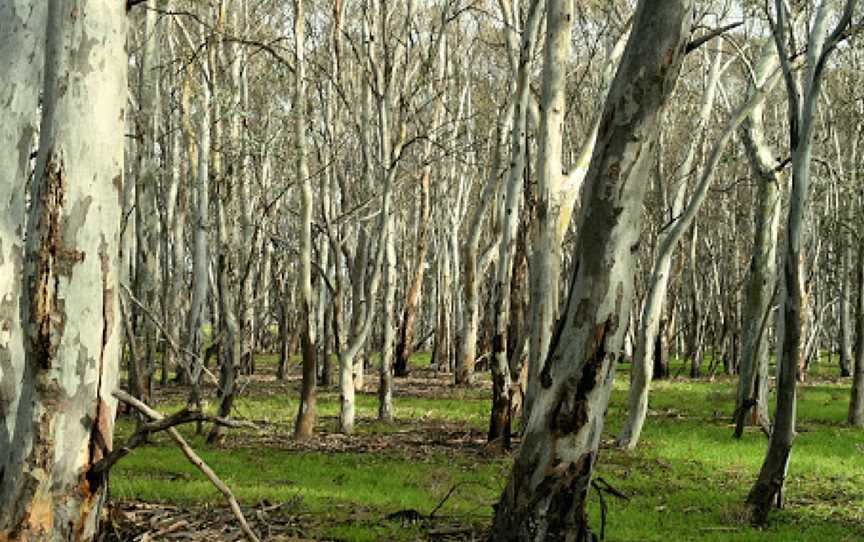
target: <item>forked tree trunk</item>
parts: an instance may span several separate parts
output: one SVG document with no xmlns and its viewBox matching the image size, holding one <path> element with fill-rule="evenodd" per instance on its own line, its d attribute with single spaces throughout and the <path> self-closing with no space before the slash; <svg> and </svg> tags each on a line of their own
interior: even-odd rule
<svg viewBox="0 0 864 542">
<path fill-rule="evenodd" d="M 774 499 L 782 506 L 782 489 L 785 480 L 795 433 L 797 372 L 804 347 L 803 321 L 806 304 L 803 235 L 808 222 L 808 214 L 814 119 L 826 61 L 850 23 L 856 0 L 847 0 L 844 11 L 833 32 L 828 36 L 829 0 L 822 1 L 815 13 L 807 45 L 807 66 L 803 84 L 799 84 L 789 64 L 787 49 L 787 31 L 793 31 L 786 22 L 785 5 L 781 0 L 775 0 L 777 20 L 773 27 L 778 53 L 786 82 L 787 96 L 789 102 L 790 148 L 792 159 L 792 185 L 787 223 L 784 269 L 784 286 L 782 355 L 778 356 L 777 403 L 773 428 L 765 458 L 758 477 L 747 498 L 754 522 L 760 524 L 765 522 Z"/>
<path fill-rule="evenodd" d="M 108 480 L 88 470 L 111 449 L 116 402 L 110 394 L 118 385 L 120 350 L 118 294 L 120 269 L 118 254 L 122 199 L 126 94 L 126 5 L 106 0 L 79 4 L 71 13 L 66 2 L 55 0 L 48 3 L 47 31 L 34 11 L 34 31 L 47 38 L 44 58 L 22 33 L 12 38 L 24 46 L 11 54 L 12 64 L 44 62 L 45 69 L 39 151 L 31 188 L 21 303 L 25 369 L 15 385 L 20 401 L 6 419 L 16 419 L 10 450 L 16 450 L 14 470 L 3 469 L 3 507 L 0 517 L 0 539 L 53 542 L 88 541 L 96 536 Z M 32 6 L 17 6 L 21 11 L 12 15 L 13 22 L 26 17 Z M 15 171 L 20 165 L 16 159 L 13 163 L 0 163 L 0 172 Z M 4 40 L 0 40 L 0 54 L 6 54 Z M 9 449 L 4 445 L 3 462 L 7 461 Z"/>
<path fill-rule="evenodd" d="M 734 419 L 736 426 L 733 436 L 740 438 L 749 414 L 753 422 L 767 429 L 770 424 L 768 409 L 768 381 L 769 357 L 767 337 L 772 302 L 774 298 L 777 270 L 776 258 L 778 229 L 781 210 L 781 177 L 772 164 L 772 154 L 765 140 L 763 120 L 764 106 L 760 104 L 750 115 L 744 125 L 742 137 L 752 169 L 758 184 L 758 197 L 755 207 L 755 235 L 747 282 L 743 320 L 744 328 L 744 341 Z M 763 47 L 773 56 L 763 58 L 756 67 L 757 84 L 769 76 L 769 72 L 775 70 L 777 66 L 775 47 L 772 40 Z"/>
<path fill-rule="evenodd" d="M 623 354 L 623 344 L 633 299 L 634 245 L 638 241 L 648 165 L 656 147 L 659 115 L 678 77 L 692 21 L 693 0 L 649 2 L 643 0 L 638 3 L 632 33 L 607 100 L 588 176 L 572 283 L 565 313 L 551 343 L 550 354 L 540 374 L 541 389 L 531 409 L 520 452 L 495 511 L 492 539 L 504 542 L 591 541 L 585 506 L 616 365 Z M 548 11 L 550 18 L 571 17 L 572 5 L 553 2 Z"/>
</svg>

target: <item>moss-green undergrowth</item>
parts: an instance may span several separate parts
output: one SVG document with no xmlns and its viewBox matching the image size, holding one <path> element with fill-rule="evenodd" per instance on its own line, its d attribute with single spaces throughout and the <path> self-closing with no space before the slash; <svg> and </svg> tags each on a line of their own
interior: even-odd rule
<svg viewBox="0 0 864 542">
<path fill-rule="evenodd" d="M 606 539 L 612 541 L 717 541 L 828 542 L 864 540 L 864 432 L 844 425 L 849 381 L 837 378 L 832 368 L 814 367 L 814 384 L 800 388 L 799 430 L 788 475 L 785 510 L 773 512 L 769 528 L 750 528 L 742 504 L 761 463 L 767 441 L 760 432 L 748 430 L 740 441 L 733 440 L 729 418 L 734 404 L 734 380 L 724 376 L 703 380 L 676 379 L 653 384 L 649 419 L 636 451 L 601 450 L 597 475 L 630 498 L 626 501 L 607 495 Z M 236 416 L 269 422 L 262 430 L 250 433 L 246 445 L 242 432 L 227 449 L 211 448 L 185 428 L 197 450 L 246 505 L 259 501 L 289 502 L 298 515 L 308 518 L 310 534 L 331 541 L 423 540 L 423 529 L 383 521 L 387 514 L 404 508 L 429 513 L 455 484 L 457 489 L 438 514 L 476 523 L 488 522 L 495 500 L 505 482 L 511 459 L 502 455 L 460 452 L 433 447 L 426 449 L 392 447 L 379 451 L 326 450 L 301 451 L 279 444 L 287 441 L 297 404 L 296 385 L 284 392 L 252 383 L 238 404 Z M 137 450 L 112 472 L 112 496 L 116 499 L 135 499 L 186 504 L 221 501 L 219 495 L 163 436 L 151 445 Z M 488 391 L 445 388 L 440 399 L 396 394 L 396 423 L 374 422 L 377 406 L 375 394 L 358 395 L 358 439 L 416 430 L 424 424 L 483 430 L 488 412 Z M 607 419 L 605 441 L 611 441 L 623 420 L 627 384 L 626 365 L 619 370 Z M 333 432 L 338 411 L 338 393 L 324 389 L 319 397 L 320 429 Z M 601 528 L 599 498 L 592 492 L 590 512 L 594 526 Z M 180 407 L 180 399 L 158 405 L 166 413 Z M 427 357 L 411 360 L 415 369 L 429 365 Z M 120 422 L 120 433 L 127 433 L 131 427 L 126 420 Z"/>
</svg>

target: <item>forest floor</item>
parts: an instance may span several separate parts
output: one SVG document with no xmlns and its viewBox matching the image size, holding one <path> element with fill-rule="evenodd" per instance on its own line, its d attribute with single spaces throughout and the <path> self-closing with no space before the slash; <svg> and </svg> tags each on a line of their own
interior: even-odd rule
<svg viewBox="0 0 864 542">
<path fill-rule="evenodd" d="M 257 429 L 232 429 L 222 447 L 207 446 L 190 425 L 181 429 L 196 450 L 234 491 L 248 520 L 265 541 L 408 541 L 481 540 L 512 463 L 512 455 L 485 444 L 490 389 L 486 378 L 473 390 L 450 387 L 451 376 L 428 369 L 428 354 L 414 356 L 410 378 L 396 379 L 394 401 L 396 418 L 393 423 L 377 422 L 377 375 L 370 370 L 366 377 L 369 390 L 357 396 L 357 432 L 351 436 L 337 434 L 338 390 L 319 389 L 317 435 L 300 443 L 291 438 L 299 393 L 299 366 L 293 367 L 288 381 L 276 381 L 273 356 L 260 356 L 257 374 L 244 378 L 244 392 L 236 404 L 234 417 L 254 421 Z M 596 475 L 628 498 L 605 495 L 605 539 L 612 542 L 659 541 L 864 541 L 864 432 L 845 427 L 849 380 L 837 377 L 832 367 L 818 366 L 799 394 L 799 430 L 786 483 L 785 508 L 772 514 L 770 526 L 762 530 L 749 527 L 743 501 L 761 463 L 767 440 L 761 432 L 749 428 L 741 440 L 733 440 L 730 419 L 734 401 L 734 380 L 724 376 L 694 380 L 678 377 L 653 384 L 649 417 L 638 448 L 628 453 L 608 447 L 623 420 L 628 368 L 622 365 L 617 375 Z M 160 435 L 119 463 L 112 472 L 106 540 L 156 541 L 161 540 L 241 540 L 240 533 L 220 495 L 183 456 L 166 435 Z M 154 406 L 164 413 L 176 412 L 185 402 L 185 389 L 172 386 L 158 391 Z M 592 522 L 599 533 L 601 525 L 601 498 L 593 491 L 590 498 Z M 133 429 L 134 423 L 126 417 L 118 421 L 118 442 Z"/>
</svg>

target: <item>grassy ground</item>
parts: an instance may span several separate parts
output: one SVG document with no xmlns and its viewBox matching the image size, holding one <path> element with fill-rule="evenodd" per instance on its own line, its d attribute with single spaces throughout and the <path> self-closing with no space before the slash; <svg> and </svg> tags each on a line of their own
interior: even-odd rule
<svg viewBox="0 0 864 542">
<path fill-rule="evenodd" d="M 374 392 L 358 396 L 358 434 L 347 438 L 335 432 L 339 393 L 322 389 L 319 398 L 319 435 L 307 442 L 294 442 L 290 437 L 298 397 L 296 376 L 284 384 L 274 380 L 272 358 L 261 357 L 261 374 L 249 379 L 234 416 L 256 421 L 258 430 L 233 430 L 222 448 L 209 448 L 191 427 L 182 429 L 202 456 L 231 487 L 250 514 L 282 504 L 278 521 L 291 527 L 270 539 L 291 539 L 362 541 L 444 539 L 437 536 L 455 526 L 478 533 L 490 520 L 492 507 L 505 481 L 512 457 L 486 446 L 483 439 L 489 400 L 488 384 L 469 390 L 450 388 L 449 377 L 424 370 L 429 356 L 419 355 L 411 361 L 417 368 L 409 379 L 398 379 L 395 400 L 397 420 L 391 424 L 376 422 L 377 404 Z M 606 539 L 612 541 L 864 541 L 864 432 L 844 427 L 849 385 L 827 368 L 817 371 L 800 393 L 799 428 L 788 476 L 785 509 L 772 514 L 770 526 L 761 531 L 748 526 L 742 503 L 762 461 L 767 439 L 759 432 L 749 430 L 741 441 L 732 440 L 733 381 L 725 377 L 695 381 L 676 379 L 654 384 L 649 417 L 639 447 L 632 453 L 606 448 L 601 451 L 597 475 L 630 497 L 626 501 L 607 496 Z M 162 435 L 121 462 L 112 473 L 112 500 L 119 502 L 139 501 L 174 505 L 179 510 L 200 510 L 221 503 L 221 497 Z M 620 367 L 607 419 L 607 441 L 612 439 L 623 421 L 627 366 Z M 386 520 L 387 514 L 412 508 L 427 516 L 453 490 L 431 521 Z M 183 404 L 182 389 L 161 390 L 158 405 L 163 412 L 172 412 Z M 598 496 L 591 494 L 591 513 L 598 530 L 601 522 Z M 119 432 L 128 433 L 133 425 L 121 419 Z M 370 374 L 368 384 L 374 388 L 378 379 Z"/>
</svg>

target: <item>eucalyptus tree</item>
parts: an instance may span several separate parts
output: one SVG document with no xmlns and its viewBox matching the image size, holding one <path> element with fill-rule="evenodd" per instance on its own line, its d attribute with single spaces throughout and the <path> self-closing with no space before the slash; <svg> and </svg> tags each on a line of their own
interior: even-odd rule
<svg viewBox="0 0 864 542">
<path fill-rule="evenodd" d="M 136 154 L 134 187 L 135 203 L 134 209 L 135 243 L 134 290 L 137 298 L 147 310 L 155 311 L 158 305 L 159 215 L 157 210 L 158 174 L 160 166 L 157 150 L 158 129 L 161 120 L 160 77 L 161 25 L 154 0 L 147 0 L 138 12 L 140 19 L 139 32 L 140 48 L 136 58 L 139 70 L 137 85 L 137 110 L 134 115 L 136 130 Z M 131 394 L 146 401 L 151 397 L 156 349 L 157 329 L 151 319 L 144 315 L 140 307 L 136 305 L 133 311 L 135 315 L 136 334 L 141 340 L 143 358 L 139 366 L 129 365 L 129 382 Z"/>
<path fill-rule="evenodd" d="M 25 187 L 32 168 L 30 155 L 35 144 L 39 125 L 38 105 L 44 65 L 45 33 L 47 3 L 19 0 L 0 4 L 0 63 L 16 76 L 0 78 L 0 100 L 4 105 L 0 110 L 0 228 L 0 410 L 3 414 L 0 431 L 0 486 L 0 535 L 11 532 L 21 520 L 26 510 L 17 509 L 13 504 L 21 495 L 25 495 L 27 479 L 23 472 L 32 435 L 26 407 L 34 392 L 30 384 L 26 389 L 21 386 L 26 370 L 23 329 L 20 317 L 23 263 L 24 259 Z"/>
<path fill-rule="evenodd" d="M 300 332 L 303 358 L 303 374 L 301 395 L 295 429 L 295 436 L 301 438 L 310 437 L 314 429 L 316 413 L 316 369 L 317 355 L 315 343 L 316 339 L 313 314 L 312 265 L 312 221 L 313 207 L 312 188 L 307 155 L 306 128 L 306 83 L 305 32 L 306 18 L 303 0 L 295 0 L 294 5 L 295 68 L 294 107 L 294 129 L 297 179 L 301 184 L 301 210 L 302 218 L 300 226 L 301 238 L 300 267 L 301 315 L 302 328 Z"/>
<path fill-rule="evenodd" d="M 507 348 L 507 333 L 510 319 L 511 285 L 516 247 L 516 237 L 520 216 L 520 209 L 526 165 L 530 97 L 530 77 L 540 24 L 543 13 L 541 0 L 532 0 L 529 5 L 524 29 L 523 29 L 513 92 L 514 107 L 512 111 L 510 160 L 503 195 L 503 211 L 501 215 L 501 240 L 499 244 L 497 268 L 492 294 L 494 301 L 494 331 L 492 361 L 493 394 L 488 436 L 490 441 L 503 437 L 505 446 L 509 447 L 510 441 L 512 399 L 510 395 L 511 380 Z M 457 377 L 457 381 L 462 380 L 470 382 L 474 361 L 473 349 L 469 348 L 463 350 L 458 371 L 462 371 L 464 376 Z M 560 24 L 565 27 L 558 32 L 569 48 L 570 27 L 567 20 L 561 19 Z M 476 337 L 469 337 L 467 333 L 463 340 L 467 344 L 476 342 Z M 556 60 L 563 60 L 563 53 Z M 564 115 L 560 107 L 558 113 Z M 544 117 L 544 122 L 552 122 Z"/>
<path fill-rule="evenodd" d="M 12 5 L 0 45 L 0 53 L 14 65 L 44 63 L 44 77 L 38 155 L 31 185 L 21 292 L 21 324 L 25 365 L 20 378 L 13 383 L 18 406 L 6 416 L 15 419 L 13 439 L 3 447 L 4 475 L 0 522 L 0 538 L 49 541 L 88 540 L 95 538 L 108 483 L 90 468 L 111 450 L 116 402 L 111 395 L 119 378 L 119 234 L 126 104 L 126 11 L 123 3 L 100 1 L 80 5 L 70 14 L 66 3 L 58 0 L 47 3 L 47 27 L 42 19 L 43 11 L 19 4 Z M 24 69 L 28 86 L 19 90 L 34 96 L 15 101 L 20 150 L 30 147 L 40 69 Z M 3 171 L 17 171 L 28 162 L 4 157 Z M 30 18 L 35 34 L 30 37 L 19 25 Z M 47 35 L 43 48 L 31 40 Z M 5 464 L 14 449 L 13 465 Z"/>
<path fill-rule="evenodd" d="M 603 57 L 605 67 L 599 71 L 597 96 L 589 100 L 587 117 L 590 121 L 575 150 L 573 164 L 567 168 L 564 163 L 564 133 L 566 113 L 565 101 L 566 87 L 564 66 L 571 49 L 568 38 L 571 34 L 572 23 L 557 21 L 551 28 L 547 19 L 547 36 L 543 72 L 543 90 L 541 98 L 536 170 L 537 180 L 533 204 L 536 208 L 533 216 L 532 249 L 529 255 L 531 274 L 529 298 L 531 328 L 523 418 L 530 416 L 530 408 L 538 392 L 540 368 L 548 354 L 560 303 L 561 266 L 565 236 L 570 228 L 571 218 L 581 205 L 579 199 L 595 146 L 605 98 L 626 44 L 628 21 L 624 24 L 618 37 L 612 40 Z M 590 71 L 593 66 L 590 62 L 586 68 Z"/>
<path fill-rule="evenodd" d="M 766 140 L 764 120 L 764 104 L 760 104 L 753 110 L 743 126 L 741 135 L 758 189 L 758 196 L 754 206 L 754 242 L 748 273 L 743 321 L 745 325 L 743 352 L 740 366 L 738 389 L 734 416 L 736 427 L 734 435 L 740 437 L 749 414 L 755 423 L 767 430 L 770 423 L 768 411 L 768 361 L 769 357 L 767 336 L 777 277 L 777 238 L 781 213 L 783 177 L 777 169 L 773 153 Z M 755 85 L 751 82 L 748 92 L 752 94 L 779 65 L 773 40 L 768 40 L 763 47 L 767 51 L 754 69 Z"/>
<path fill-rule="evenodd" d="M 541 389 L 530 412 L 521 448 L 506 487 L 496 507 L 492 536 L 501 541 L 589 540 L 591 536 L 587 520 L 586 503 L 616 363 L 620 358 L 633 298 L 633 247 L 639 236 L 642 202 L 645 191 L 644 177 L 655 145 L 661 112 L 677 80 L 690 32 L 694 3 L 686 0 L 659 3 L 639 1 L 631 34 L 609 94 L 588 173 L 570 293 L 563 318 L 551 344 L 549 356 L 540 374 Z M 552 2 L 549 7 L 549 21 L 572 16 L 572 4 Z"/>
<path fill-rule="evenodd" d="M 803 266 L 805 256 L 804 237 L 809 215 L 810 171 L 815 114 L 828 58 L 843 38 L 850 23 L 858 0 L 845 0 L 839 17 L 833 29 L 829 31 L 830 18 L 833 12 L 832 2 L 825 0 L 820 2 L 808 25 L 806 67 L 803 76 L 799 78 L 792 68 L 789 52 L 796 30 L 790 23 L 786 5 L 780 0 L 776 0 L 771 24 L 785 84 L 788 103 L 789 139 L 792 167 L 790 206 L 786 226 L 786 243 L 784 255 L 782 332 L 778 349 L 777 403 L 774 423 L 767 451 L 758 477 L 747 498 L 755 523 L 765 523 L 774 499 L 780 496 L 787 472 L 795 432 L 796 394 L 798 371 L 804 348 L 802 333 L 803 310 L 806 305 Z"/>
<path fill-rule="evenodd" d="M 704 201 L 726 147 L 741 124 L 757 106 L 764 102 L 768 94 L 780 80 L 780 74 L 776 70 L 771 76 L 766 78 L 762 84 L 732 111 L 719 136 L 715 141 L 702 169 L 690 200 L 666 233 L 662 234 L 643 312 L 640 331 L 641 335 L 637 343 L 637 356 L 643 354 L 634 364 L 629 397 L 628 419 L 618 438 L 618 445 L 630 449 L 637 445 L 647 413 L 648 394 L 653 367 L 654 343 L 660 311 L 668 284 L 670 266 L 675 246 L 693 222 Z"/>
</svg>

